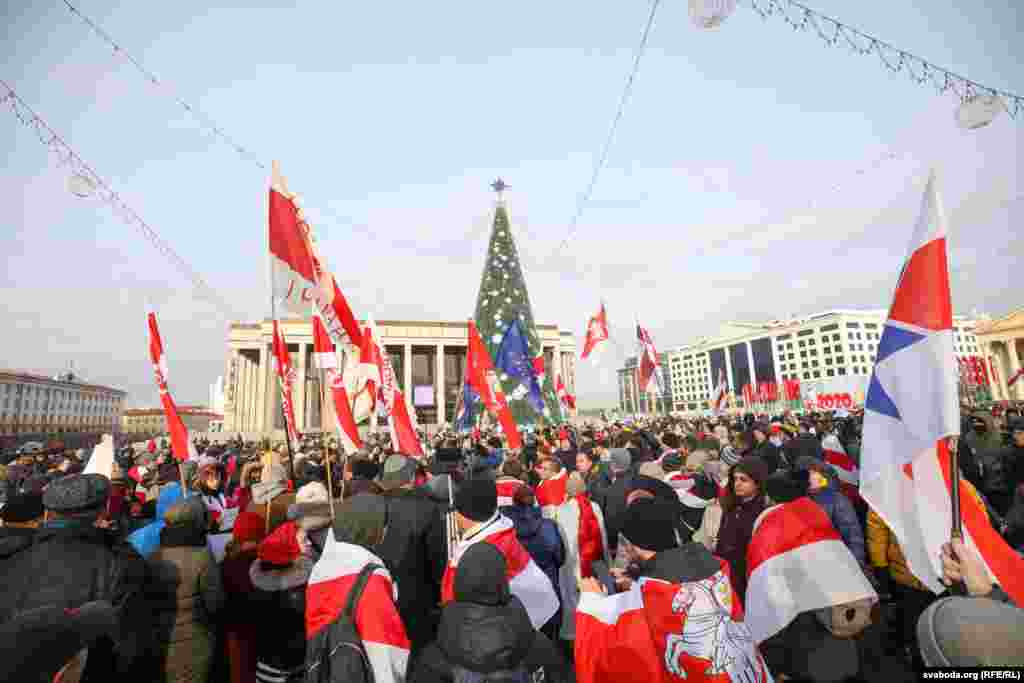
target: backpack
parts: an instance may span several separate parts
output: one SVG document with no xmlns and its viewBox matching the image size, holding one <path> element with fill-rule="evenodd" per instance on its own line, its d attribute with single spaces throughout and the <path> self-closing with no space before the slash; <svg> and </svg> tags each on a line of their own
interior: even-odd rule
<svg viewBox="0 0 1024 683">
<path fill-rule="evenodd" d="M 342 611 L 334 622 L 317 634 L 307 647 L 304 683 L 374 683 L 373 669 L 355 625 L 355 611 L 364 589 L 374 571 L 382 567 L 378 564 L 369 563 L 359 572 Z"/>
<path fill-rule="evenodd" d="M 838 638 L 846 639 L 856 637 L 872 623 L 872 609 L 877 600 L 872 597 L 823 608 L 815 611 L 815 615 L 819 621 L 829 633 Z"/>
</svg>

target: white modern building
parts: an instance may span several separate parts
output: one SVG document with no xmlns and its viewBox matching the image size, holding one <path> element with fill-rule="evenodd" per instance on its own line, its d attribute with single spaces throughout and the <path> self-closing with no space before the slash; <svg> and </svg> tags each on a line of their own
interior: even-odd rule
<svg viewBox="0 0 1024 683">
<path fill-rule="evenodd" d="M 883 310 L 858 311 L 842 309 L 786 320 L 774 320 L 761 323 L 730 323 L 723 326 L 718 335 L 664 351 L 664 371 L 671 389 L 673 411 L 700 412 L 708 409 L 719 374 L 724 372 L 729 390 L 734 394 L 736 407 L 743 408 L 742 388 L 748 384 L 755 386 L 762 382 L 782 383 L 786 379 L 800 379 L 802 394 L 847 393 L 862 401 L 871 374 L 887 311 Z M 625 412 L 646 412 L 647 403 L 639 401 L 640 410 L 634 397 L 641 397 L 635 379 L 635 359 L 628 359 L 625 367 L 619 370 L 619 406 Z M 974 335 L 976 320 L 954 315 L 954 348 L 958 357 L 980 356 L 982 352 Z"/>
<path fill-rule="evenodd" d="M 210 385 L 207 405 L 212 412 L 220 415 L 224 415 L 224 380 L 223 376 L 218 376 L 215 382 Z"/>
</svg>

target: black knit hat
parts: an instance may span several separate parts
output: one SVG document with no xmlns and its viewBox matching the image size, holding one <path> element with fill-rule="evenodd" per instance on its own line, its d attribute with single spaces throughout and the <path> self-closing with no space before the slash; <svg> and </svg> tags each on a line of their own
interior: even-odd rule
<svg viewBox="0 0 1024 683">
<path fill-rule="evenodd" d="M 110 482 L 105 476 L 98 474 L 79 474 L 61 477 L 48 485 L 43 495 L 42 500 L 44 507 L 49 510 L 61 512 L 73 512 L 97 509 L 103 506 L 107 501 L 110 491 Z"/>
<path fill-rule="evenodd" d="M 625 538 L 633 545 L 645 550 L 660 552 L 679 546 L 679 540 L 672 521 L 676 511 L 667 503 L 646 498 L 633 502 L 626 510 L 622 532 Z"/>
<path fill-rule="evenodd" d="M 354 478 L 369 479 L 371 480 L 377 477 L 380 469 L 376 462 L 363 458 L 357 458 L 352 461 L 352 473 Z"/>
<path fill-rule="evenodd" d="M 769 475 L 764 485 L 764 493 L 776 503 L 787 503 L 807 495 L 809 484 L 809 478 L 807 470 L 797 470 L 793 471 L 781 470 Z"/>
<path fill-rule="evenodd" d="M 44 511 L 41 494 L 30 494 L 14 495 L 8 498 L 6 503 L 0 511 L 0 519 L 8 523 L 23 523 L 35 520 L 43 516 Z"/>
<path fill-rule="evenodd" d="M 497 509 L 497 493 L 495 480 L 486 478 L 472 478 L 459 485 L 454 496 L 455 509 L 465 517 L 476 522 L 486 521 L 494 515 Z"/>
</svg>

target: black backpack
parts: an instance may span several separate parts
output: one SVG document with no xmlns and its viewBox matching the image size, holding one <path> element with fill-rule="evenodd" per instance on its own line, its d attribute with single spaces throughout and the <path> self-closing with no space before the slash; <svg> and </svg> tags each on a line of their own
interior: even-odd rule
<svg viewBox="0 0 1024 683">
<path fill-rule="evenodd" d="M 375 683 L 372 667 L 355 625 L 355 612 L 362 593 L 373 572 L 382 565 L 370 563 L 366 565 L 359 573 L 341 613 L 329 626 L 321 630 L 307 646 L 305 683 Z"/>
</svg>

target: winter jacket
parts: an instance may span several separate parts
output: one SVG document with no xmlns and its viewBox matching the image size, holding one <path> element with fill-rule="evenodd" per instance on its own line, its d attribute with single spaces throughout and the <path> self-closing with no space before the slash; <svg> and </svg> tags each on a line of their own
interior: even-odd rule
<svg viewBox="0 0 1024 683">
<path fill-rule="evenodd" d="M 376 549 L 398 587 L 397 608 L 405 624 L 414 654 L 436 637 L 437 622 L 440 616 L 438 606 L 441 584 L 447 561 L 445 526 L 441 508 L 424 491 L 416 489 L 396 489 L 380 494 L 387 501 L 388 525 L 384 540 Z"/>
<path fill-rule="evenodd" d="M 225 633 L 225 647 L 230 669 L 231 683 L 250 683 L 255 679 L 256 663 L 256 653 L 255 648 L 258 626 L 261 622 L 262 616 L 255 608 L 252 598 L 255 591 L 250 575 L 251 566 L 256 559 L 257 551 L 253 549 L 225 558 L 220 567 L 225 594 L 225 607 L 222 614 Z"/>
<path fill-rule="evenodd" d="M 865 544 L 863 531 L 850 500 L 839 489 L 839 480 L 832 467 L 833 472 L 828 478 L 828 484 L 824 489 L 812 492 L 808 495 L 823 509 L 851 552 L 862 565 L 865 561 Z"/>
<path fill-rule="evenodd" d="M 792 463 L 784 458 L 783 449 L 781 446 L 776 446 L 766 439 L 765 441 L 755 447 L 753 454 L 762 458 L 770 467 L 772 472 L 782 467 L 791 465 Z"/>
<path fill-rule="evenodd" d="M 602 513 L 599 507 L 583 495 L 570 499 L 558 508 L 557 523 L 565 550 L 565 560 L 560 569 L 557 584 L 562 605 L 559 637 L 564 640 L 575 640 L 575 612 L 579 597 L 578 581 L 582 577 L 580 562 L 580 549 L 579 545 L 581 504 L 588 505 L 596 520 L 600 531 L 604 554 L 599 558 L 611 567 L 611 560 L 608 541 Z"/>
<path fill-rule="evenodd" d="M 766 507 L 766 501 L 761 495 L 742 503 L 731 510 L 723 513 L 718 539 L 714 554 L 727 561 L 730 566 L 730 577 L 732 585 L 741 602 L 745 601 L 747 582 L 747 550 L 752 537 L 753 528 L 758 516 Z"/>
<path fill-rule="evenodd" d="M 145 588 L 152 614 L 149 626 L 154 635 L 151 663 L 159 680 L 169 683 L 206 683 L 213 664 L 215 641 L 215 623 L 225 603 L 225 596 L 219 568 L 207 547 L 205 530 L 186 530 L 168 526 L 161 531 L 161 547 L 151 555 L 148 561 L 152 578 Z"/>
<path fill-rule="evenodd" d="M 147 680 L 141 667 L 149 633 L 150 613 L 144 592 L 148 577 L 147 565 L 132 547 L 118 540 L 112 535 L 87 523 L 52 524 L 39 530 L 32 536 L 11 536 L 0 541 L 0 623 L 9 620 L 16 613 L 49 605 L 60 605 L 70 609 L 91 601 L 106 600 L 119 609 L 118 636 L 112 641 L 104 639 L 91 648 L 82 682 L 125 680 Z"/>
<path fill-rule="evenodd" d="M 796 463 L 801 457 L 810 457 L 819 461 L 823 460 L 823 454 L 821 443 L 816 436 L 809 434 L 799 434 L 783 447 L 783 452 L 790 463 Z"/>
<path fill-rule="evenodd" d="M 559 594 L 559 571 L 565 560 L 566 554 L 561 535 L 555 522 L 542 516 L 540 507 L 517 505 L 503 509 L 503 514 L 513 522 L 518 540 L 538 566 L 551 581 L 556 594 Z"/>
<path fill-rule="evenodd" d="M 155 520 L 149 524 L 131 533 L 127 538 L 127 542 L 132 545 L 142 557 L 147 558 L 160 548 L 160 532 L 165 528 L 164 515 L 170 507 L 181 501 L 183 497 L 180 483 L 173 482 L 161 487 L 158 495 L 155 508 Z"/>
<path fill-rule="evenodd" d="M 260 626 L 256 634 L 257 680 L 273 680 L 276 672 L 288 672 L 301 671 L 305 662 L 306 646 L 305 620 L 306 586 L 313 564 L 310 558 L 301 555 L 292 566 L 283 570 L 266 570 L 258 559 L 250 568 L 250 577 L 256 590 L 251 597 L 253 610 L 259 614 Z"/>
<path fill-rule="evenodd" d="M 636 475 L 628 473 L 619 476 L 608 488 L 594 494 L 594 501 L 601 507 L 604 517 L 609 542 L 611 546 L 610 551 L 614 556 L 616 550 L 620 531 L 624 523 L 626 507 L 626 500 L 628 493 L 633 488 L 633 481 Z"/>
</svg>

